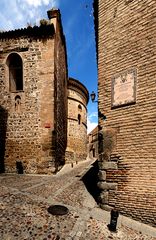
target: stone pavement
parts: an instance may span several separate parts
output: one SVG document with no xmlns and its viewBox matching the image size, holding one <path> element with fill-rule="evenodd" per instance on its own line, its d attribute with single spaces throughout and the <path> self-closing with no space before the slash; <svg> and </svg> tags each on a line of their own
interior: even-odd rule
<svg viewBox="0 0 156 240">
<path fill-rule="evenodd" d="M 72 169 L 71 165 L 67 165 L 57 174 L 52 176 L 38 175 L 32 175 L 0 174 L 0 240 L 64 240 L 108 240 L 112 239 L 114 240 L 118 239 L 127 240 L 154 240 L 156 238 L 141 234 L 124 226 L 118 227 L 117 233 L 111 233 L 107 228 L 107 223 L 104 218 L 103 211 L 96 204 L 93 198 L 88 192 L 81 178 L 81 177 L 87 170 L 90 166 L 92 162 L 90 161 L 85 161 L 75 165 Z M 69 211 L 68 215 L 59 216 L 55 216 L 48 213 L 47 208 L 54 204 L 60 204 L 68 207 Z"/>
</svg>

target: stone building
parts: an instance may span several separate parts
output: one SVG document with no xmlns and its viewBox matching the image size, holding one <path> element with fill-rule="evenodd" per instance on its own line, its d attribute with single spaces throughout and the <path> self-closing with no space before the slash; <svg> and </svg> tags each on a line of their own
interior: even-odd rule
<svg viewBox="0 0 156 240">
<path fill-rule="evenodd" d="M 154 0 L 148 0 L 136 1 L 132 0 L 106 1 L 99 0 L 94 2 L 95 12 L 95 22 L 97 46 L 99 97 L 99 112 L 107 116 L 106 122 L 99 118 L 99 124 L 102 128 L 103 138 L 99 144 L 99 168 L 100 168 L 98 185 L 101 190 L 101 208 L 108 209 L 114 207 L 118 208 L 120 212 L 135 219 L 156 226 L 156 132 L 156 68 L 155 64 L 156 60 L 156 46 L 155 42 L 156 36 L 155 19 L 156 5 Z"/>
<path fill-rule="evenodd" d="M 65 162 L 65 156 L 67 162 L 83 160 L 86 158 L 87 135 L 86 128 L 87 111 L 86 107 L 88 100 L 88 92 L 84 85 L 74 79 L 68 79 L 67 58 L 65 38 L 63 32 L 60 11 L 55 9 L 47 11 L 49 20 L 42 20 L 40 26 L 31 27 L 0 33 L 0 172 L 13 172 L 38 173 L 49 174 L 53 172 L 57 172 Z M 67 150 L 72 148 L 72 154 Z M 68 148 L 66 151 L 68 137 Z M 68 135 L 67 132 L 67 124 L 68 126 Z"/>
<path fill-rule="evenodd" d="M 48 13 L 49 20 L 39 26 L 30 27 L 23 29 L 4 32 L 0 32 L 0 135 L 0 168 L 1 172 L 15 172 L 20 169 L 23 169 L 25 173 L 51 173 L 58 170 L 59 166 L 63 165 L 65 161 L 65 151 L 67 143 L 67 81 L 68 77 L 67 68 L 66 50 L 65 39 L 62 28 L 60 10 L 50 10 Z"/>
<path fill-rule="evenodd" d="M 77 80 L 72 78 L 69 78 L 68 83 L 68 126 L 67 141 L 66 158 L 66 162 L 70 162 L 72 163 L 84 160 L 87 156 L 87 104 L 89 99 L 89 95 L 88 91 L 84 85 Z"/>
<path fill-rule="evenodd" d="M 87 146 L 88 158 L 98 158 L 98 126 L 96 126 L 87 136 Z"/>
</svg>

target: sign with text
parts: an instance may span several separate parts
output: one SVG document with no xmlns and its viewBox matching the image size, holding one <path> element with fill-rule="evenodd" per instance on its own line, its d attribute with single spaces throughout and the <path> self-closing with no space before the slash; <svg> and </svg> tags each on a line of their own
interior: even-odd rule
<svg viewBox="0 0 156 240">
<path fill-rule="evenodd" d="M 137 73 L 136 69 L 132 69 L 117 75 L 112 78 L 112 108 L 121 106 L 131 104 L 136 102 L 136 81 Z"/>
</svg>

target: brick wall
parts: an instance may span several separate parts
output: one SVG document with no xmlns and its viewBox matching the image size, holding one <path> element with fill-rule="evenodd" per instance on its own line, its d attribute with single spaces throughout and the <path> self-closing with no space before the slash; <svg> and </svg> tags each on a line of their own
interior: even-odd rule
<svg viewBox="0 0 156 240">
<path fill-rule="evenodd" d="M 155 66 L 156 52 L 156 46 L 155 42 L 156 36 L 155 19 L 156 5 L 154 0 L 130 1 L 99 0 L 99 11 L 98 18 L 99 22 L 98 33 L 98 63 L 99 85 L 99 111 L 107 116 L 107 121 L 99 120 L 99 124 L 103 127 L 102 133 L 110 143 L 115 142 L 110 149 L 104 149 L 104 152 L 100 154 L 100 180 L 99 187 L 103 190 L 101 196 L 101 206 L 105 208 L 109 206 L 116 206 L 120 212 L 128 216 L 132 216 L 133 218 L 155 226 L 156 222 L 156 178 L 155 174 L 156 170 L 156 95 L 156 70 Z M 132 105 L 122 106 L 112 109 L 111 104 L 112 93 L 111 86 L 112 78 L 117 74 L 121 74 L 130 69 L 136 69 L 137 73 L 136 82 L 136 103 Z"/>
</svg>

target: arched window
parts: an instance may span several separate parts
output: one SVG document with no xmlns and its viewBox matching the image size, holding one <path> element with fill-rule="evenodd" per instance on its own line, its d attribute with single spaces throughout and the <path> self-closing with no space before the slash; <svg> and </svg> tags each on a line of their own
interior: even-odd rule
<svg viewBox="0 0 156 240">
<path fill-rule="evenodd" d="M 7 63 L 9 71 L 9 89 L 11 92 L 15 92 L 22 91 L 23 89 L 23 65 L 21 57 L 17 54 L 15 53 L 11 53 L 8 58 Z"/>
<path fill-rule="evenodd" d="M 18 114 L 21 110 L 21 98 L 18 94 L 15 98 L 15 112 L 18 112 Z"/>
<path fill-rule="evenodd" d="M 81 122 L 81 116 L 82 115 L 78 114 L 78 123 L 80 126 Z"/>
<path fill-rule="evenodd" d="M 80 111 L 82 111 L 82 107 L 79 103 L 78 107 L 78 111 L 82 112 Z"/>
</svg>

